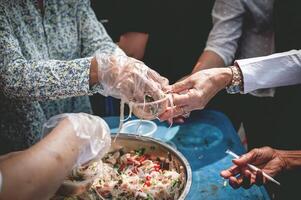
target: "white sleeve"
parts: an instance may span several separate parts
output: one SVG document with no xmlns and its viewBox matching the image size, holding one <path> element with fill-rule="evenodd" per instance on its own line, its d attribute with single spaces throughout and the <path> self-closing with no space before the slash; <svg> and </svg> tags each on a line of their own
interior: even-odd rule
<svg viewBox="0 0 301 200">
<path fill-rule="evenodd" d="M 240 68 L 242 72 L 244 85 L 244 89 L 243 93 L 248 93 L 258 89 L 270 88 L 284 86 L 299 84 L 301 83 L 301 51 L 294 50 L 286 52 L 275 54 L 268 56 L 246 59 L 234 61 Z"/>
</svg>

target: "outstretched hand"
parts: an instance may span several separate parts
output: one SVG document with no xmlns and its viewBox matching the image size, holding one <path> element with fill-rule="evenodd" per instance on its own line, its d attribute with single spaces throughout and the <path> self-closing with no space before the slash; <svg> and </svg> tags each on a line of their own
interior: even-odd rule
<svg viewBox="0 0 301 200">
<path fill-rule="evenodd" d="M 127 56 L 120 50 L 116 50 L 115 54 L 109 55 L 105 53 L 96 52 L 96 58 L 98 66 L 98 80 L 100 84 L 102 89 L 101 93 L 105 96 L 111 96 L 117 98 L 122 99 L 126 102 L 132 102 L 143 103 L 145 95 L 149 95 L 155 100 L 160 100 L 164 96 L 163 87 L 168 85 L 168 80 L 160 75 L 156 72 L 148 67 L 142 62 L 133 58 Z"/>
<path fill-rule="evenodd" d="M 221 176 L 226 179 L 229 179 L 229 184 L 235 189 L 242 187 L 246 189 L 250 188 L 253 184 L 260 185 L 264 185 L 267 181 L 263 175 L 263 171 L 271 176 L 275 176 L 286 168 L 286 164 L 284 160 L 281 155 L 281 151 L 273 149 L 269 147 L 264 147 L 259 149 L 254 149 L 246 154 L 242 155 L 239 159 L 234 159 L 233 161 L 234 165 L 227 169 L 221 172 Z M 248 168 L 247 164 L 251 164 L 256 166 L 262 170 L 256 171 L 252 171 Z"/>
<path fill-rule="evenodd" d="M 169 91 L 171 91 L 173 95 L 173 100 L 174 106 L 167 108 L 166 112 L 161 115 L 160 118 L 163 121 L 183 115 L 185 116 L 188 113 L 194 110 L 200 110 L 204 108 L 207 104 L 219 91 L 227 86 L 231 82 L 232 78 L 232 71 L 228 68 L 214 68 L 212 69 L 202 70 L 171 86 L 170 85 Z"/>
</svg>

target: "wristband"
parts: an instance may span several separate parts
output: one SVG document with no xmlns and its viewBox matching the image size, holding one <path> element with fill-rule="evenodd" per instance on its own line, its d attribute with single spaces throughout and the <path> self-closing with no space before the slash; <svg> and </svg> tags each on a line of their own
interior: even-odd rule
<svg viewBox="0 0 301 200">
<path fill-rule="evenodd" d="M 226 87 L 227 92 L 230 94 L 234 94 L 239 93 L 243 91 L 243 82 L 242 73 L 239 67 L 237 66 L 231 66 L 230 68 L 232 72 L 232 80 L 229 86 Z"/>
</svg>

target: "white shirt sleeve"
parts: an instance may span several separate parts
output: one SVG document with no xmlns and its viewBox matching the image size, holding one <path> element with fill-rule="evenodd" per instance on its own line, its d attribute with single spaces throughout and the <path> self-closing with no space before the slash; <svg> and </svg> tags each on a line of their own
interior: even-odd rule
<svg viewBox="0 0 301 200">
<path fill-rule="evenodd" d="M 275 54 L 268 56 L 246 59 L 234 61 L 240 68 L 242 72 L 244 85 L 244 89 L 243 93 L 248 93 L 258 89 L 270 88 L 284 86 L 299 84 L 301 83 L 301 50 L 292 50 L 292 51 L 281 53 Z"/>
</svg>

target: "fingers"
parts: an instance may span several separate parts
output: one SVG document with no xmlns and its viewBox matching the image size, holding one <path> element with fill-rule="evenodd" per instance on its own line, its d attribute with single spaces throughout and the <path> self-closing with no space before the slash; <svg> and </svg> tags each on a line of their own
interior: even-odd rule
<svg viewBox="0 0 301 200">
<path fill-rule="evenodd" d="M 251 178 L 251 174 L 249 174 L 245 176 L 240 176 L 236 178 L 237 177 L 230 177 L 229 182 L 229 184 L 232 188 L 237 189 L 241 187 L 243 187 L 245 189 L 249 189 L 253 184 Z"/>
<path fill-rule="evenodd" d="M 263 177 L 263 172 L 260 170 L 256 172 L 256 176 L 255 181 L 256 185 L 260 186 L 264 184 L 265 184 L 266 181 L 264 175 Z"/>
<path fill-rule="evenodd" d="M 241 167 L 234 165 L 228 169 L 221 172 L 221 176 L 226 179 L 229 179 L 229 184 L 235 189 L 242 187 L 245 189 L 249 189 L 253 185 L 255 184 L 259 186 L 263 185 L 266 181 L 262 171 L 260 170 L 256 172 L 252 172 L 246 167 Z"/>
<path fill-rule="evenodd" d="M 251 186 L 255 184 L 259 186 L 260 186 L 266 183 L 266 181 L 262 171 L 261 170 L 255 171 L 251 170 L 248 166 L 247 164 L 257 164 L 266 162 L 264 153 L 265 153 L 264 149 L 260 149 L 254 149 L 248 153 L 243 155 L 238 159 L 234 159 L 233 162 L 235 165 L 226 170 L 225 170 L 221 172 L 221 176 L 224 178 L 229 179 L 229 184 L 235 189 L 242 187 L 246 189 L 250 188 Z"/>
<path fill-rule="evenodd" d="M 252 178 L 252 173 L 248 170 L 247 169 L 242 172 L 244 172 L 242 178 L 243 179 L 242 184 L 241 186 L 245 189 L 249 189 L 254 183 L 254 180 Z"/>
<path fill-rule="evenodd" d="M 232 177 L 229 178 L 229 184 L 232 188 L 237 189 L 241 187 L 242 187 L 246 189 L 250 188 L 253 184 L 252 183 L 251 176 L 251 172 L 248 173 L 244 175 L 245 176 L 241 175 L 237 177 L 232 176 Z"/>
<path fill-rule="evenodd" d="M 182 94 L 172 94 L 173 102 L 174 106 L 172 107 L 168 107 L 164 113 L 160 116 L 159 117 L 161 121 L 164 121 L 169 119 L 174 118 L 178 116 L 183 116 L 187 115 L 191 110 L 192 112 L 191 106 L 187 105 L 187 104 L 191 103 L 194 97 L 187 92 L 188 93 Z M 179 120 L 179 121 L 181 124 L 183 120 Z"/>
<path fill-rule="evenodd" d="M 179 106 L 175 106 L 173 107 L 168 107 L 165 112 L 161 115 L 160 114 L 159 118 L 161 121 L 165 121 L 169 119 L 174 118 L 178 116 L 182 116 L 186 114 L 192 110 L 188 110 L 188 107 L 184 106 L 183 107 Z"/>
<path fill-rule="evenodd" d="M 242 179 L 241 178 L 237 178 L 232 176 L 229 178 L 229 184 L 233 189 L 237 189 L 241 186 L 242 182 Z"/>
<path fill-rule="evenodd" d="M 251 172 L 247 170 L 246 171 L 244 175 L 237 176 L 239 177 L 231 176 L 229 179 L 229 184 L 232 188 L 237 189 L 241 187 L 245 188 L 243 189 L 248 189 L 254 185 L 254 180 L 252 176 L 253 176 Z"/>
<path fill-rule="evenodd" d="M 159 83 L 163 89 L 168 86 L 169 82 L 170 81 L 166 78 L 162 76 L 157 72 L 151 69 L 149 69 L 148 72 L 149 77 L 154 80 L 154 81 Z"/>
<path fill-rule="evenodd" d="M 250 164 L 253 163 L 255 160 L 256 162 L 257 153 L 257 149 L 256 151 L 255 149 L 243 155 L 239 158 L 238 159 L 234 159 L 233 162 L 234 164 L 240 166 L 244 166 L 248 164 L 249 162 Z"/>
<path fill-rule="evenodd" d="M 266 182 L 262 173 L 262 171 L 255 172 L 257 173 L 255 174 L 251 172 L 252 171 L 245 169 L 242 174 L 237 177 L 235 176 L 230 176 L 229 179 L 229 184 L 232 188 L 237 189 L 241 187 L 245 188 L 243 189 L 248 189 L 254 185 L 255 184 L 258 186 L 260 186 L 264 184 Z"/>
<path fill-rule="evenodd" d="M 203 105 L 205 102 L 203 98 L 204 98 L 202 91 L 198 91 L 197 89 L 190 89 L 184 93 L 180 94 L 173 93 L 172 96 L 173 101 L 173 105 L 179 107 L 189 107 L 189 109 L 185 111 L 191 111 L 195 109 L 199 109 L 203 107 Z"/>
<path fill-rule="evenodd" d="M 173 99 L 173 103 L 174 105 L 179 107 L 180 106 L 184 106 L 189 104 L 190 102 L 191 104 L 192 96 L 188 91 L 187 93 L 183 94 L 174 94 L 172 95 Z"/>
<path fill-rule="evenodd" d="M 226 170 L 223 170 L 221 173 L 221 175 L 222 177 L 227 179 L 231 177 L 231 176 L 235 176 L 240 173 L 240 168 L 238 166 L 234 165 L 233 166 Z"/>
<path fill-rule="evenodd" d="M 273 157 L 275 150 L 269 147 L 265 147 L 261 148 L 256 148 L 252 150 L 246 154 L 242 155 L 239 159 L 235 159 L 234 158 L 233 163 L 237 165 L 242 166 L 247 164 L 260 165 L 270 162 L 273 158 Z"/>
<path fill-rule="evenodd" d="M 188 90 L 192 88 L 193 86 L 192 80 L 191 82 L 189 78 L 186 78 L 185 80 L 178 82 L 173 85 L 172 86 L 172 92 L 177 93 L 179 93 L 185 90 Z"/>
<path fill-rule="evenodd" d="M 168 120 L 169 125 L 170 124 L 174 123 L 175 124 L 183 124 L 184 122 L 184 117 L 180 116 L 176 117 L 174 119 L 170 120 Z"/>
</svg>

